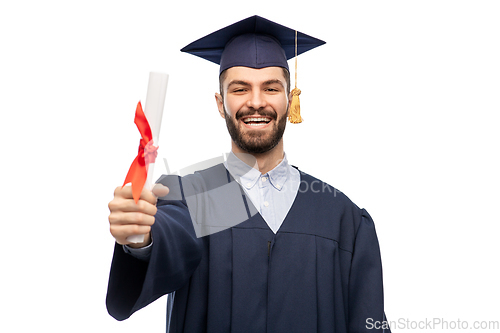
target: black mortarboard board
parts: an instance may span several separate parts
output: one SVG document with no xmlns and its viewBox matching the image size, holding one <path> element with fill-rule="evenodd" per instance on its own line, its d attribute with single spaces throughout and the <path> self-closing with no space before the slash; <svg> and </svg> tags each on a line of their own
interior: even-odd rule
<svg viewBox="0 0 500 333">
<path fill-rule="evenodd" d="M 296 48 L 296 31 L 258 16 L 252 16 L 221 29 L 195 41 L 180 50 L 195 55 L 220 65 L 220 73 L 229 67 L 242 66 L 254 68 L 261 68 L 275 66 L 288 68 L 287 60 L 325 43 L 326 42 L 297 31 L 297 51 Z"/>
</svg>

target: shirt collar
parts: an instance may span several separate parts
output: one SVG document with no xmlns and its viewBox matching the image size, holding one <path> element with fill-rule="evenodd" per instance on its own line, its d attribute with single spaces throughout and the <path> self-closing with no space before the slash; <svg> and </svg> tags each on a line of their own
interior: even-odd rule
<svg viewBox="0 0 500 333">
<path fill-rule="evenodd" d="M 227 169 L 236 181 L 248 189 L 252 188 L 262 176 L 268 176 L 270 182 L 277 190 L 281 191 L 290 174 L 290 167 L 285 154 L 283 160 L 273 169 L 264 175 L 257 169 L 248 165 L 240 159 L 231 151 L 227 159 L 224 164 Z"/>
<path fill-rule="evenodd" d="M 289 177 L 290 173 L 290 167 L 291 167 L 288 162 L 285 153 L 283 159 L 275 168 L 268 172 L 270 182 L 277 190 L 281 191 L 284 185 Z"/>
</svg>

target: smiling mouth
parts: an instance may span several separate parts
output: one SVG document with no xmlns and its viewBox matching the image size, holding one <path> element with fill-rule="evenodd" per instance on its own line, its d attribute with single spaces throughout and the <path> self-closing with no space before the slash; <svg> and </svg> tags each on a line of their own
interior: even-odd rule
<svg viewBox="0 0 500 333">
<path fill-rule="evenodd" d="M 247 117 L 241 120 L 246 124 L 250 126 L 257 126 L 264 125 L 268 124 L 271 120 L 271 118 L 265 117 Z"/>
</svg>

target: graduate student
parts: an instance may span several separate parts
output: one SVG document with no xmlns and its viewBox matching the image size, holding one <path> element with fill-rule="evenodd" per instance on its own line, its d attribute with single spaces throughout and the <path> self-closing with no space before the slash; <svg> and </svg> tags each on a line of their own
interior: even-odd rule
<svg viewBox="0 0 500 333">
<path fill-rule="evenodd" d="M 221 117 L 225 120 L 232 142 L 232 151 L 225 162 L 185 177 L 165 176 L 158 181 L 163 185 L 151 191 L 143 190 L 138 204 L 133 201 L 131 187 L 118 187 L 110 204 L 110 230 L 116 241 L 111 268 L 106 302 L 109 313 L 118 320 L 123 320 L 163 295 L 168 294 L 167 332 L 373 332 L 389 331 L 385 324 L 381 257 L 374 224 L 369 214 L 331 186 L 290 165 L 284 152 L 283 137 L 287 119 L 293 122 L 301 121 L 296 106 L 297 89 L 291 90 L 288 59 L 323 44 L 320 40 L 257 16 L 253 16 L 210 34 L 186 46 L 183 50 L 220 65 L 220 92 L 215 94 L 216 104 Z M 130 244 L 127 237 L 139 234 L 146 234 L 144 243 Z"/>
</svg>

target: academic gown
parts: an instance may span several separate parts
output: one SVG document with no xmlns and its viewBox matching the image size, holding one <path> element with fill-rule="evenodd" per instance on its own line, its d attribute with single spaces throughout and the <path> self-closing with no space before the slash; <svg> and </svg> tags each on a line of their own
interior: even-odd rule
<svg viewBox="0 0 500 333">
<path fill-rule="evenodd" d="M 259 214 L 249 214 L 247 220 L 232 227 L 201 238 L 196 237 L 190 213 L 185 200 L 159 200 L 156 221 L 152 228 L 154 242 L 149 262 L 141 261 L 124 252 L 121 245 L 116 245 L 111 267 L 106 302 L 109 314 L 118 320 L 127 319 L 131 314 L 164 295 L 175 291 L 175 299 L 171 317 L 170 332 L 380 332 L 367 324 L 385 321 L 383 297 L 382 268 L 378 242 L 373 221 L 368 213 L 351 202 L 343 193 L 301 171 L 301 183 L 295 200 L 278 232 L 274 234 Z M 227 172 L 222 164 L 196 174 L 198 186 L 209 188 L 218 185 L 210 184 L 213 173 Z M 185 195 L 187 182 L 180 182 L 180 189 Z M 251 205 L 243 194 L 242 199 L 246 205 Z"/>
</svg>

